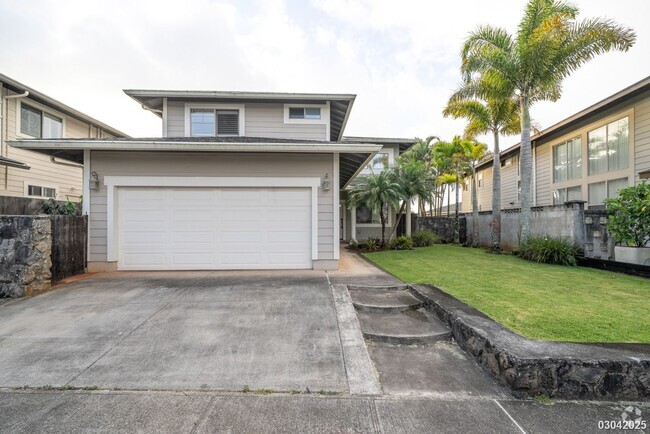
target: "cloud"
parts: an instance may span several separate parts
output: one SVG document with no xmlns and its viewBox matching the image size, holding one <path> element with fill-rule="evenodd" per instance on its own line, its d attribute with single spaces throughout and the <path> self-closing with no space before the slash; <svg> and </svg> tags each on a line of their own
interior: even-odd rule
<svg viewBox="0 0 650 434">
<path fill-rule="evenodd" d="M 404 0 L 315 0 L 311 1 L 193 0 L 184 2 L 145 0 L 84 1 L 24 0 L 12 3 L 0 1 L 0 49 L 0 71 L 135 136 L 160 135 L 161 122 L 122 93 L 122 88 L 140 88 L 330 92 L 354 93 L 358 95 L 346 132 L 350 135 L 425 136 L 433 134 L 448 138 L 463 131 L 464 122 L 441 117 L 441 109 L 458 83 L 459 49 L 468 32 L 479 24 L 489 23 L 515 30 L 525 2 L 512 0 L 489 3 L 477 0 L 444 3 Z M 540 104 L 533 108 L 533 117 L 545 127 L 646 76 L 650 70 L 650 32 L 645 23 L 650 7 L 646 0 L 628 0 L 626 7 L 612 8 L 607 0 L 578 1 L 585 17 L 603 15 L 632 26 L 639 33 L 639 43 L 628 53 L 607 54 L 587 65 L 566 81 L 563 100 L 554 104 Z M 514 144 L 518 139 L 509 137 L 504 144 Z"/>
</svg>

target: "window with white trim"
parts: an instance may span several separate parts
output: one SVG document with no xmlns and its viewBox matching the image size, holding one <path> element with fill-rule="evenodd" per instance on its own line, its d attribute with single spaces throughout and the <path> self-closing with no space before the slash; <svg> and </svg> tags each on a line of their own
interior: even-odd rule
<svg viewBox="0 0 650 434">
<path fill-rule="evenodd" d="M 26 104 L 20 103 L 20 133 L 37 138 L 62 138 L 63 134 L 63 121 L 62 119 Z"/>
<path fill-rule="evenodd" d="M 555 205 L 562 204 L 569 201 L 582 200 L 582 186 L 573 186 L 554 190 L 553 195 L 553 204 Z"/>
<path fill-rule="evenodd" d="M 321 119 L 321 107 L 289 107 L 289 119 L 306 119 L 317 120 Z"/>
<path fill-rule="evenodd" d="M 379 213 L 364 205 L 356 207 L 356 223 L 362 225 L 381 225 L 381 219 Z M 384 213 L 386 217 L 386 224 L 389 224 L 390 216 L 388 211 L 389 209 L 387 205 L 384 205 Z"/>
<path fill-rule="evenodd" d="M 582 174 L 582 159 L 581 138 L 577 137 L 554 146 L 552 151 L 553 159 L 553 178 L 554 182 L 561 182 L 581 178 Z"/>
<path fill-rule="evenodd" d="M 590 207 L 599 206 L 604 206 L 604 200 L 607 198 L 617 198 L 619 190 L 628 186 L 628 178 L 620 178 L 588 184 L 588 204 Z"/>
<path fill-rule="evenodd" d="M 190 109 L 190 133 L 192 137 L 236 136 L 240 136 L 239 125 L 239 110 L 230 110 L 198 108 Z"/>
<path fill-rule="evenodd" d="M 624 117 L 587 133 L 588 141 L 588 148 L 589 164 L 588 168 L 589 175 L 599 174 L 627 168 L 629 164 L 628 117 Z"/>
<path fill-rule="evenodd" d="M 57 189 L 53 187 L 50 187 L 33 184 L 28 184 L 26 189 L 26 193 L 28 197 L 45 198 L 50 198 L 57 199 Z"/>
</svg>

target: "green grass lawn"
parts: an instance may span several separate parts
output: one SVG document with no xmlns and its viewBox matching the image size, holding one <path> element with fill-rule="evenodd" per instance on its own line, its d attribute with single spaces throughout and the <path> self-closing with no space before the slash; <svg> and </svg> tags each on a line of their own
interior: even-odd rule
<svg viewBox="0 0 650 434">
<path fill-rule="evenodd" d="M 650 343 L 650 280 L 622 274 L 587 268 L 532 263 L 509 255 L 493 255 L 482 250 L 450 245 L 437 245 L 410 251 L 388 251 L 364 254 L 368 258 L 406 283 L 431 283 L 522 335 L 532 339 L 583 342 L 609 342 Z"/>
</svg>

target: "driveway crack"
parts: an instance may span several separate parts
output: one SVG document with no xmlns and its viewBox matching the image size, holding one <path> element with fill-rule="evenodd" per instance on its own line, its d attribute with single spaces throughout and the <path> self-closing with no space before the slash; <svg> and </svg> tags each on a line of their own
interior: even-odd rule
<svg viewBox="0 0 650 434">
<path fill-rule="evenodd" d="M 165 309 L 188 291 L 188 287 L 183 290 L 177 296 L 173 297 L 170 301 L 166 303 L 160 308 L 147 317 L 140 323 L 134 328 L 125 335 L 118 340 L 104 352 L 95 360 L 80 372 L 78 374 L 74 375 L 72 379 L 67 382 L 64 386 L 68 386 L 69 385 L 83 374 L 100 360 L 113 349 L 130 336 L 147 322 L 153 317 Z"/>
</svg>

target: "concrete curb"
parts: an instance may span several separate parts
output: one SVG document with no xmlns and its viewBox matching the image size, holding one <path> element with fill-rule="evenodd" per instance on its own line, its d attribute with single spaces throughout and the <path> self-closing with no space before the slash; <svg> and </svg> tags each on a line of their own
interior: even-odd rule
<svg viewBox="0 0 650 434">
<path fill-rule="evenodd" d="M 381 395 L 381 388 L 377 374 L 366 347 L 354 307 L 346 285 L 342 284 L 332 284 L 331 288 L 336 308 L 340 336 L 350 395 Z"/>
</svg>

